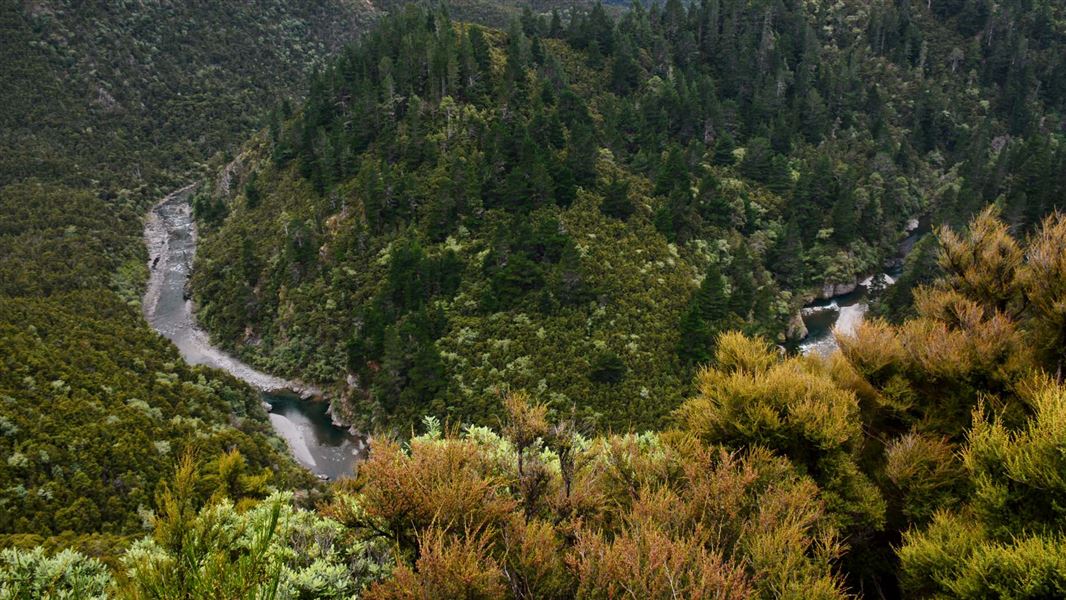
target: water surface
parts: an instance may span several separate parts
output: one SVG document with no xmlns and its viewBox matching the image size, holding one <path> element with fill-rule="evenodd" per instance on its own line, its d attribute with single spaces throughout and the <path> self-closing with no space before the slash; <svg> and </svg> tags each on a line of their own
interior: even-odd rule
<svg viewBox="0 0 1066 600">
<path fill-rule="evenodd" d="M 838 347 L 837 335 L 851 335 L 862 321 L 869 307 L 869 295 L 874 288 L 882 289 L 893 284 L 902 271 L 902 261 L 910 252 L 919 239 L 932 229 L 928 218 L 923 218 L 899 245 L 895 262 L 900 266 L 893 267 L 878 275 L 866 279 L 853 292 L 828 299 L 817 301 L 804 307 L 801 314 L 808 331 L 807 337 L 792 346 L 802 354 L 814 354 L 825 357 L 833 353 Z"/>
<path fill-rule="evenodd" d="M 302 399 L 301 395 L 315 395 L 317 390 L 257 370 L 213 346 L 205 332 L 196 325 L 192 303 L 186 291 L 196 249 L 196 230 L 189 201 L 193 190 L 191 186 L 173 193 L 154 207 L 146 222 L 145 237 L 149 250 L 151 274 L 143 305 L 145 317 L 153 328 L 173 342 L 188 363 L 205 365 L 225 370 L 259 390 L 264 401 L 271 406 L 270 421 L 276 431 L 287 443 L 295 459 L 302 465 L 317 474 L 331 479 L 352 474 L 362 446 L 359 440 L 345 429 L 334 425 L 328 414 L 328 403 Z"/>
</svg>

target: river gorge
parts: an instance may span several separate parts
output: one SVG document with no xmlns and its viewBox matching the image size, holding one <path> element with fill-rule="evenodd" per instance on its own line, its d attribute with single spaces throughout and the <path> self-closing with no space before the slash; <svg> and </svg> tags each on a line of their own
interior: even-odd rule
<svg viewBox="0 0 1066 600">
<path fill-rule="evenodd" d="M 150 278 L 142 304 L 145 318 L 152 328 L 172 341 L 187 362 L 221 369 L 244 381 L 259 391 L 269 408 L 270 422 L 277 433 L 287 444 L 298 463 L 323 478 L 334 479 L 352 474 L 363 448 L 361 441 L 345 429 L 334 424 L 328 412 L 328 402 L 320 401 L 321 392 L 315 388 L 264 373 L 250 366 L 212 345 L 206 333 L 196 325 L 192 302 L 186 292 L 195 254 L 197 233 L 189 201 L 196 187 L 188 186 L 172 193 L 157 204 L 147 217 L 144 234 L 149 253 Z"/>
<path fill-rule="evenodd" d="M 144 234 L 149 253 L 150 279 L 143 301 L 144 314 L 151 327 L 172 341 L 188 363 L 205 365 L 226 371 L 258 390 L 269 409 L 270 422 L 279 436 L 287 443 L 294 458 L 302 465 L 321 477 L 333 479 L 351 474 L 365 448 L 363 442 L 344 428 L 334 424 L 318 389 L 262 372 L 212 345 L 207 334 L 197 326 L 187 288 L 196 250 L 197 233 L 190 202 L 196 187 L 188 186 L 172 193 L 153 207 L 146 220 Z M 869 295 L 872 289 L 893 284 L 901 269 L 902 261 L 920 237 L 930 230 L 924 221 L 912 227 L 900 245 L 897 256 L 885 273 L 869 277 L 853 285 L 829 286 L 823 298 L 804 307 L 800 313 L 808 335 L 789 346 L 795 352 L 828 356 L 838 347 L 836 334 L 850 334 L 861 323 L 868 308 Z"/>
<path fill-rule="evenodd" d="M 911 221 L 907 235 L 899 245 L 897 255 L 884 273 L 868 277 L 855 285 L 848 285 L 846 293 L 831 294 L 807 305 L 800 311 L 808 335 L 791 346 L 802 354 L 830 355 L 838 348 L 837 335 L 851 335 L 862 321 L 869 307 L 869 297 L 873 290 L 882 289 L 895 283 L 902 270 L 903 261 L 920 239 L 930 231 L 930 225 L 927 219 Z M 826 285 L 827 290 L 840 286 Z"/>
</svg>

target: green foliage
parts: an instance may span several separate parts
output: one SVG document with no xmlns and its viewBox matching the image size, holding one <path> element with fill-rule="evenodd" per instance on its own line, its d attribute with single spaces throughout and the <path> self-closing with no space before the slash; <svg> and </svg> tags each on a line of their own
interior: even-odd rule
<svg viewBox="0 0 1066 600">
<path fill-rule="evenodd" d="M 95 4 L 64 2 L 49 7 L 6 2 L 0 11 L 0 51 L 11 64 L 0 77 L 0 100 L 6 108 L 0 120 L 0 186 L 30 178 L 60 182 L 76 187 L 102 190 L 112 198 L 129 194 L 143 202 L 176 188 L 193 168 L 259 126 L 260 114 L 280 95 L 294 94 L 305 81 L 304 70 L 335 50 L 374 17 L 374 12 L 329 0 L 319 0 L 298 6 L 276 0 L 261 0 L 223 12 L 173 1 L 107 11 Z M 231 44 L 237 31 L 244 51 L 235 51 Z"/>
<path fill-rule="evenodd" d="M 148 271 L 140 217 L 147 204 L 203 172 L 259 124 L 260 114 L 281 96 L 295 93 L 304 82 L 304 70 L 353 36 L 374 14 L 352 4 L 327 1 L 308 3 L 252 2 L 224 11 L 176 2 L 113 6 L 96 3 L 4 3 L 0 8 L 0 51 L 6 59 L 0 80 L 0 215 L 0 456 L 0 528 L 6 544 L 74 545 L 111 560 L 143 526 L 142 516 L 174 456 L 190 448 L 212 454 L 237 448 L 246 463 L 245 484 L 270 480 L 285 487 L 311 484 L 309 476 L 297 472 L 281 441 L 273 436 L 257 395 L 233 378 L 184 364 L 173 347 L 148 329 L 137 309 Z M 227 208 L 205 195 L 219 219 Z"/>
<path fill-rule="evenodd" d="M 764 341 L 730 333 L 719 337 L 714 367 L 703 369 L 697 379 L 699 394 L 682 405 L 676 415 L 683 429 L 707 441 L 739 449 L 760 446 L 779 452 L 819 483 L 828 509 L 842 529 L 860 531 L 877 530 L 885 519 L 885 505 L 880 493 L 859 467 L 857 459 L 863 443 L 858 416 L 858 401 L 853 393 L 837 385 L 822 364 L 803 358 L 781 358 Z"/>
<path fill-rule="evenodd" d="M 203 507 L 197 499 L 198 478 L 196 465 L 186 457 L 179 464 L 173 480 L 162 489 L 153 521 L 154 533 L 134 544 L 123 556 L 124 579 L 121 588 L 122 596 L 130 598 L 348 598 L 385 572 L 380 562 L 370 559 L 374 546 L 372 542 L 347 543 L 341 524 L 292 506 L 292 494 L 278 492 L 244 510 L 235 510 L 233 500 L 225 495 L 216 496 Z"/>
<path fill-rule="evenodd" d="M 902 495 L 898 502 L 909 522 L 919 524 L 929 523 L 937 511 L 951 508 L 962 498 L 972 493 L 967 487 L 962 463 L 955 454 L 955 449 L 947 440 L 914 433 L 909 433 L 893 441 L 886 449 L 885 474 L 892 483 L 891 490 Z"/>
<path fill-rule="evenodd" d="M 993 596 L 1024 598 L 1054 597 L 1066 591 L 1063 567 L 1066 554 L 1062 538 L 1062 496 L 1066 491 L 1062 480 L 1063 420 L 1066 410 L 1066 391 L 1059 385 L 1047 383 L 1032 396 L 1034 416 L 1021 431 L 1008 431 L 999 419 L 990 421 L 978 410 L 964 455 L 966 473 L 976 491 L 960 512 L 939 512 L 927 528 L 908 532 L 900 552 L 903 586 L 914 596 L 976 598 Z"/>
<path fill-rule="evenodd" d="M 165 477 L 175 456 L 188 449 L 212 453 L 238 447 L 250 470 L 269 469 L 284 486 L 307 480 L 297 475 L 281 441 L 272 436 L 258 395 L 231 377 L 183 363 L 172 345 L 139 323 L 139 314 L 110 292 L 89 291 L 56 294 L 48 298 L 0 298 L 0 450 L 6 458 L 0 465 L 0 531 L 8 533 L 58 534 L 64 531 L 127 534 L 141 531 L 142 523 L 138 510 L 149 507 L 156 485 Z"/>
<path fill-rule="evenodd" d="M 915 316 L 913 306 L 915 290 L 921 286 L 932 284 L 942 272 L 937 261 L 937 243 L 933 237 L 927 236 L 918 241 L 905 259 L 902 272 L 892 285 L 884 291 L 871 308 L 875 314 L 894 322 L 901 322 L 904 318 Z"/>
<path fill-rule="evenodd" d="M 906 593 L 918 597 L 1037 597 L 1058 595 L 1061 585 L 1062 464 L 1063 398 L 1057 351 L 1046 352 L 1045 340 L 1059 335 L 1057 311 L 1044 301 L 1063 281 L 1060 250 L 1066 232 L 1058 215 L 1049 216 L 1040 230 L 1023 243 L 1013 238 L 993 210 L 985 210 L 962 235 L 946 229 L 940 232 L 939 264 L 945 274 L 929 286 L 915 290 L 916 316 L 895 327 L 876 321 L 861 325 L 855 337 L 841 339 L 842 356 L 831 364 L 834 380 L 860 398 L 864 426 L 885 449 L 884 459 L 869 451 L 865 461 L 868 470 L 883 478 L 893 529 L 906 532 L 900 553 L 900 581 Z"/>
<path fill-rule="evenodd" d="M 948 190 L 978 179 L 977 159 L 1002 151 L 992 138 L 1009 130 L 1017 102 L 981 103 L 1007 92 L 1006 79 L 987 70 L 967 88 L 948 59 L 948 43 L 967 48 L 955 23 L 922 9 L 901 17 L 894 7 L 847 2 L 832 7 L 785 4 L 765 8 L 729 1 L 634 10 L 614 19 L 601 5 L 572 11 L 568 24 L 526 11 L 503 32 L 456 22 L 440 9 L 404 7 L 313 76 L 303 108 L 250 143 L 216 189 L 215 206 L 231 206 L 254 172 L 257 207 L 230 215 L 204 242 L 194 288 L 206 326 L 237 353 L 260 366 L 333 384 L 357 376 L 362 393 L 335 411 L 362 425 L 387 424 L 402 432 L 425 411 L 483 423 L 494 414 L 496 390 L 521 386 L 560 407 L 570 404 L 614 427 L 653 426 L 680 401 L 694 367 L 711 359 L 713 334 L 733 328 L 781 340 L 790 319 L 816 286 L 859 281 L 895 254 L 901 229 L 910 217 L 935 208 L 956 215 Z M 453 291 L 421 290 L 432 319 L 387 305 L 383 277 L 398 245 L 412 240 L 433 260 L 452 260 L 461 277 Z M 591 362 L 609 351 L 648 378 L 641 387 L 590 380 Z M 937 63 L 900 52 L 901 39 L 866 37 L 890 29 L 888 21 L 936 39 Z M 625 290 L 642 298 L 639 314 L 612 292 L 609 280 L 633 269 L 646 276 L 642 286 Z M 711 284 L 698 295 L 692 283 L 716 264 L 726 310 L 705 307 Z M 654 277 L 645 257 L 665 247 L 671 277 Z M 1056 122 L 1054 98 L 1029 99 L 1022 104 Z M 968 68 L 987 69 L 993 59 L 984 52 L 964 57 Z M 230 256 L 247 255 L 252 273 L 236 273 Z M 1055 165 L 1057 143 L 1047 143 L 1040 165 Z M 930 90 L 913 101 L 902 93 L 911 86 Z M 657 354 L 666 345 L 682 355 L 675 361 Z M 647 395 L 666 398 L 646 412 Z M 1055 189 L 1057 179 L 1044 177 L 1041 188 Z M 593 220 L 589 204 L 610 219 Z M 980 135 L 966 129 L 980 121 Z"/>
<path fill-rule="evenodd" d="M 27 183 L 0 187 L 0 212 L 5 216 L 0 229 L 0 294 L 7 296 L 46 296 L 73 289 L 104 288 L 112 284 L 111 278 L 127 261 L 143 264 L 147 261 L 143 248 L 130 243 L 140 232 L 138 214 L 128 205 L 107 201 L 87 191 L 48 184 Z"/>
<path fill-rule="evenodd" d="M 1003 418 L 1014 427 L 1025 421 L 1027 407 L 1019 392 L 1035 367 L 1060 377 L 1063 351 L 1057 341 L 1062 335 L 1060 308 L 1048 299 L 1060 296 L 1066 272 L 1060 253 L 1066 232 L 1061 216 L 1050 215 L 1039 232 L 1023 244 L 1009 234 L 1007 225 L 990 208 L 977 217 L 963 235 L 944 228 L 940 233 L 941 249 L 937 257 L 944 275 L 932 285 L 914 291 L 916 317 L 895 328 L 874 321 L 860 326 L 853 340 L 843 339 L 841 346 L 845 358 L 873 389 L 867 389 L 871 400 L 889 417 L 928 433 L 945 434 L 959 441 L 970 424 L 971 412 L 989 396 L 998 396 Z"/>
<path fill-rule="evenodd" d="M 723 280 L 718 266 L 712 263 L 683 316 L 680 326 L 680 338 L 679 354 L 687 361 L 698 364 L 707 364 L 713 355 L 719 328 L 728 314 L 727 300 L 723 288 Z"/>
<path fill-rule="evenodd" d="M 126 552 L 114 591 L 132 597 L 344 597 L 455 597 L 751 596 L 833 598 L 858 589 L 925 597 L 1057 597 L 1063 595 L 1063 365 L 1066 360 L 1066 225 L 1054 212 L 1064 197 L 1062 7 L 1053 2 L 819 3 L 669 2 L 614 17 L 600 4 L 551 17 L 526 9 L 505 32 L 450 21 L 442 9 L 406 8 L 325 65 L 320 59 L 371 13 L 328 0 L 301 5 L 262 0 L 225 11 L 168 2 L 106 12 L 89 3 L 10 3 L 0 10 L 0 44 L 9 63 L 0 76 L 0 210 L 0 531 L 8 544 L 104 544 L 111 556 L 137 531 L 157 490 L 154 534 Z M 335 403 L 333 414 L 366 427 L 401 432 L 426 412 L 455 423 L 486 423 L 505 413 L 504 437 L 475 425 L 445 435 L 437 424 L 405 445 L 379 438 L 357 481 L 338 485 L 322 516 L 299 509 L 268 485 L 306 486 L 268 430 L 256 395 L 230 378 L 182 364 L 173 349 L 145 329 L 134 308 L 145 270 L 136 214 L 163 189 L 207 168 L 276 101 L 265 132 L 248 143 L 194 204 L 204 238 L 194 286 L 202 320 L 220 340 L 263 368 L 339 385 L 353 374 L 360 385 Z M 723 330 L 778 335 L 813 287 L 862 279 L 894 254 L 902 224 L 927 211 L 955 227 L 980 213 L 965 233 L 940 232 L 941 253 L 920 246 L 885 306 L 901 324 L 868 323 L 828 362 L 779 356 L 767 342 Z M 101 596 L 112 581 L 101 565 L 74 553 L 4 552 L 0 595 Z M 218 457 L 160 487 L 174 455 L 192 449 Z M 676 406 L 679 430 L 585 438 L 575 430 L 660 427 Z M 517 16 L 514 6 L 463 1 L 452 15 Z M 310 65 L 319 65 L 296 109 L 287 98 Z M 501 409 L 496 399 L 506 389 L 528 389 Z M 901 537 L 899 584 L 889 554 Z M 694 397 L 686 381 L 701 362 Z M 980 209 L 995 200 L 1003 220 Z"/>
<path fill-rule="evenodd" d="M 0 596 L 6 600 L 102 600 L 108 597 L 107 593 L 113 583 L 113 579 L 105 565 L 96 559 L 89 558 L 68 548 L 49 557 L 41 547 L 27 551 L 11 548 L 0 551 Z"/>
</svg>

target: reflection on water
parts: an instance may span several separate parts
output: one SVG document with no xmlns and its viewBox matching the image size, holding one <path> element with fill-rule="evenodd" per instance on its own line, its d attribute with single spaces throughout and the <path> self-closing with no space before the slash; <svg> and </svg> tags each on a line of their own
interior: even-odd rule
<svg viewBox="0 0 1066 600">
<path fill-rule="evenodd" d="M 298 461 L 316 473 L 334 479 L 353 474 L 353 463 L 358 457 L 359 443 L 345 430 L 334 426 L 328 412 L 328 403 L 303 400 L 293 394 L 277 393 L 264 393 L 263 397 L 271 406 L 270 421 L 277 431 L 290 430 L 290 435 L 286 436 Z"/>
<path fill-rule="evenodd" d="M 145 317 L 153 328 L 173 342 L 188 363 L 206 365 L 227 371 L 261 391 L 263 400 L 271 406 L 270 421 L 276 431 L 288 444 L 298 462 L 315 473 L 330 479 L 352 474 L 361 446 L 360 442 L 344 429 L 333 425 L 325 402 L 304 401 L 289 391 L 295 387 L 291 382 L 258 371 L 211 345 L 205 333 L 196 326 L 191 301 L 186 298 L 186 288 L 195 253 L 196 231 L 189 203 L 192 188 L 186 188 L 171 195 L 152 210 L 145 228 L 145 236 L 150 256 L 151 276 L 143 304 Z"/>
</svg>

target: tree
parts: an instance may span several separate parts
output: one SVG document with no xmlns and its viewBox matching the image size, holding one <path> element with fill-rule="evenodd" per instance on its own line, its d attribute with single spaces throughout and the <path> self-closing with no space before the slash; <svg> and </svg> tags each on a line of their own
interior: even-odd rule
<svg viewBox="0 0 1066 600">
<path fill-rule="evenodd" d="M 249 177 L 244 188 L 246 204 L 249 209 L 254 209 L 258 207 L 261 197 L 259 188 L 257 182 L 258 175 L 257 172 L 253 172 Z"/>
<path fill-rule="evenodd" d="M 1057 596 L 1066 590 L 1066 579 L 1058 565 L 1066 558 L 1066 546 L 1062 544 L 1063 524 L 1061 498 L 1066 497 L 1066 488 L 1062 480 L 1062 420 L 1066 414 L 1066 389 L 1046 381 L 1029 398 L 1035 413 L 1022 428 L 1013 430 L 978 407 L 974 414 L 974 425 L 962 454 L 966 477 L 975 490 L 962 510 L 939 510 L 927 527 L 906 532 L 900 552 L 902 586 L 913 597 L 945 595 L 963 598 L 982 598 L 1010 593 L 1023 597 Z"/>
<path fill-rule="evenodd" d="M 803 261 L 804 248 L 799 227 L 794 218 L 788 220 L 785 224 L 779 238 L 769 252 L 767 263 L 768 267 L 776 279 L 784 286 L 791 288 L 798 288 L 805 279 L 805 271 Z"/>
<path fill-rule="evenodd" d="M 630 93 L 639 86 L 641 70 L 636 57 L 636 50 L 631 40 L 627 37 L 622 39 L 611 66 L 610 88 L 617 94 L 623 96 Z"/>
<path fill-rule="evenodd" d="M 598 354 L 593 360 L 589 377 L 594 382 L 604 384 L 616 384 L 622 381 L 626 372 L 626 367 L 623 361 L 617 354 L 608 351 Z"/>
<path fill-rule="evenodd" d="M 1038 232 L 1029 242 L 1025 255 L 1026 259 L 1018 274 L 1019 283 L 1032 310 L 1031 322 L 1029 328 L 1049 370 L 1059 382 L 1063 381 L 1066 362 L 1066 217 L 1059 213 L 1054 213 L 1045 219 Z"/>
<path fill-rule="evenodd" d="M 694 202 L 689 170 L 683 149 L 674 143 L 667 151 L 658 171 L 654 193 L 665 197 L 665 201 L 658 210 L 655 216 L 656 227 L 671 241 L 685 243 L 694 237 L 699 231 L 701 224 L 698 210 Z"/>
<path fill-rule="evenodd" d="M 613 218 L 625 221 L 635 212 L 635 208 L 632 202 L 629 198 L 629 182 L 617 178 L 610 181 L 604 194 L 604 199 L 601 205 L 601 211 L 606 215 Z"/>
<path fill-rule="evenodd" d="M 969 230 L 963 238 L 947 228 L 940 232 L 941 247 L 940 264 L 945 273 L 945 281 L 947 285 L 979 303 L 989 310 L 1005 311 L 1019 301 L 1019 290 L 1015 285 L 1015 278 L 1023 260 L 1022 250 L 1008 232 L 1006 224 L 999 220 L 993 207 L 988 207 L 970 225 Z"/>
<path fill-rule="evenodd" d="M 717 264 L 712 263 L 683 315 L 680 325 L 679 355 L 690 364 L 706 364 L 713 358 L 717 335 L 728 314 L 728 299 L 725 294 L 722 275 Z"/>
<path fill-rule="evenodd" d="M 730 283 L 730 292 L 728 305 L 729 310 L 745 321 L 749 319 L 754 307 L 757 289 L 756 274 L 756 264 L 746 244 L 740 244 L 733 253 L 733 258 L 728 267 L 726 274 Z"/>
<path fill-rule="evenodd" d="M 724 132 L 718 136 L 715 144 L 713 156 L 714 163 L 718 165 L 729 166 L 735 162 L 735 157 L 733 153 L 736 147 L 733 137 L 728 132 Z"/>
<path fill-rule="evenodd" d="M 838 385 L 822 367 L 799 358 L 783 358 L 762 339 L 745 337 L 737 332 L 719 336 L 712 367 L 702 370 L 697 377 L 699 394 L 682 405 L 676 413 L 682 427 L 706 441 L 738 449 L 761 445 L 780 453 L 813 477 L 821 489 L 829 511 L 843 531 L 866 532 L 880 528 L 885 518 L 885 503 L 880 493 L 855 460 L 864 440 L 858 415 L 858 400 L 852 392 Z"/>
<path fill-rule="evenodd" d="M 744 157 L 739 167 L 741 172 L 744 176 L 763 183 L 771 181 L 773 172 L 772 163 L 774 153 L 768 139 L 761 137 L 751 138 L 746 147 Z"/>
<path fill-rule="evenodd" d="M 732 228 L 734 220 L 734 209 L 727 196 L 720 188 L 718 179 L 711 173 L 706 173 L 700 182 L 698 190 L 699 206 L 699 213 L 703 223 L 724 229 Z"/>
</svg>

